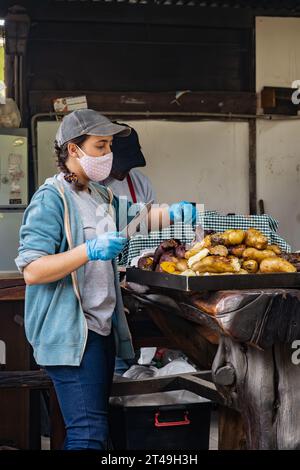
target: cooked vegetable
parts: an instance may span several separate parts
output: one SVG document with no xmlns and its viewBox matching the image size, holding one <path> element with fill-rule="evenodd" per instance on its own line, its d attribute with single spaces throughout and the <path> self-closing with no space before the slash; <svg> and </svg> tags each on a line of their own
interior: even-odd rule
<svg viewBox="0 0 300 470">
<path fill-rule="evenodd" d="M 139 269 L 143 269 L 148 271 L 152 271 L 153 269 L 153 257 L 145 256 L 143 257 L 141 257 L 138 261 L 138 267 Z"/>
<path fill-rule="evenodd" d="M 176 264 L 176 270 L 177 270 L 181 272 L 183 272 L 187 270 L 188 268 L 188 264 L 187 260 L 183 259 L 180 259 Z"/>
<path fill-rule="evenodd" d="M 174 249 L 180 245 L 182 245 L 180 241 L 176 239 L 170 239 L 162 242 L 157 248 L 154 253 L 153 262 L 153 268 L 155 269 L 159 262 L 161 257 L 165 252 L 173 250 L 173 254 L 174 253 Z"/>
<path fill-rule="evenodd" d="M 203 249 L 202 242 L 198 242 L 193 245 L 193 246 L 190 250 L 186 251 L 185 256 L 186 259 L 188 259 L 195 255 Z"/>
<path fill-rule="evenodd" d="M 195 271 L 191 270 L 192 269 L 187 269 L 187 270 L 180 273 L 180 275 L 185 276 L 196 276 L 196 275 Z"/>
<path fill-rule="evenodd" d="M 231 246 L 228 247 L 229 254 L 238 257 L 242 257 L 244 250 L 245 252 L 246 246 L 247 245 L 242 244 L 241 245 Z"/>
<path fill-rule="evenodd" d="M 259 250 L 263 250 L 266 248 L 268 244 L 268 240 L 266 236 L 265 236 L 259 231 L 253 228 L 249 228 L 246 232 L 245 242 L 246 246 L 255 248 Z"/>
<path fill-rule="evenodd" d="M 245 259 L 256 260 L 259 264 L 263 259 L 271 257 L 276 257 L 276 255 L 273 251 L 269 250 L 260 250 L 253 248 L 247 248 L 243 253 L 243 258 Z"/>
<path fill-rule="evenodd" d="M 228 254 L 228 249 L 223 245 L 217 245 L 208 249 L 211 255 L 217 255 L 226 257 Z"/>
<path fill-rule="evenodd" d="M 282 251 L 280 247 L 277 245 L 268 245 L 267 248 L 269 250 L 274 251 L 275 254 L 279 256 L 280 254 L 281 256 Z"/>
<path fill-rule="evenodd" d="M 270 273 L 281 272 L 290 273 L 295 272 L 297 271 L 296 267 L 287 261 L 281 258 L 277 257 L 273 257 L 271 258 L 266 258 L 261 262 L 260 267 L 260 272 L 263 273 Z"/>
<path fill-rule="evenodd" d="M 231 258 L 231 259 L 219 256 L 208 256 L 193 265 L 192 269 L 197 272 L 197 271 L 201 273 L 208 272 L 214 273 L 237 272 L 240 270 L 240 266 L 239 262 L 237 258 Z"/>
<path fill-rule="evenodd" d="M 189 268 L 194 269 L 193 266 L 194 264 L 198 262 L 202 259 L 206 257 L 209 253 L 209 251 L 207 248 L 203 248 L 202 250 L 195 255 L 189 258 L 187 262 Z"/>
<path fill-rule="evenodd" d="M 182 244 L 180 245 L 175 248 L 175 256 L 179 259 L 184 259 L 185 257 L 186 250 L 184 245 Z"/>
<path fill-rule="evenodd" d="M 298 272 L 300 272 L 300 253 L 284 253 L 283 252 L 282 257 L 288 261 L 293 265 L 295 266 Z"/>
<path fill-rule="evenodd" d="M 225 232 L 221 233 L 217 233 L 210 236 L 212 245 L 223 245 L 227 246 L 232 245 L 240 245 L 243 241 L 245 237 L 245 231 L 237 229 L 235 230 L 226 230 Z"/>
<path fill-rule="evenodd" d="M 248 272 L 249 273 L 256 273 L 258 270 L 259 266 L 257 261 L 252 259 L 248 259 L 242 263 L 242 268 Z"/>
<path fill-rule="evenodd" d="M 166 273 L 174 274 L 176 271 L 176 267 L 175 263 L 166 261 L 164 261 L 160 263 L 160 267 L 163 272 L 168 272 Z"/>
</svg>

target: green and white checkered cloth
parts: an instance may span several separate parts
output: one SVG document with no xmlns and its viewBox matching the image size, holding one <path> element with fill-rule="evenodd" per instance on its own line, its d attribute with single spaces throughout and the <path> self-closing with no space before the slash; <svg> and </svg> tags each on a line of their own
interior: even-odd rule
<svg viewBox="0 0 300 470">
<path fill-rule="evenodd" d="M 278 221 L 268 215 L 222 215 L 214 211 L 207 211 L 197 214 L 197 220 L 196 225 L 201 225 L 204 230 L 213 230 L 217 232 L 222 232 L 228 229 L 241 229 L 245 230 L 251 227 L 258 229 L 268 238 L 270 244 L 277 244 L 285 252 L 291 252 L 291 246 L 282 238 L 276 233 L 278 226 Z M 150 232 L 148 236 L 137 235 L 130 239 L 122 254 L 119 264 L 124 266 L 128 266 L 133 258 L 139 255 L 141 251 L 150 248 L 155 248 L 164 240 L 172 238 L 178 238 L 183 244 L 190 243 L 193 239 L 195 235 L 193 226 L 181 223 L 177 223 L 169 227 L 158 231 Z"/>
</svg>

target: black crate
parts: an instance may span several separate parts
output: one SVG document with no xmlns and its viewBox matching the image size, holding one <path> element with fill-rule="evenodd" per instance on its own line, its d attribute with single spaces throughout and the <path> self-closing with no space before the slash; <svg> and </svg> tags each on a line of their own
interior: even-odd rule
<svg viewBox="0 0 300 470">
<path fill-rule="evenodd" d="M 116 397 L 110 400 L 110 432 L 113 449 L 118 450 L 207 450 L 209 446 L 210 423 L 212 402 L 187 391 L 176 391 L 151 394 L 134 397 Z"/>
</svg>

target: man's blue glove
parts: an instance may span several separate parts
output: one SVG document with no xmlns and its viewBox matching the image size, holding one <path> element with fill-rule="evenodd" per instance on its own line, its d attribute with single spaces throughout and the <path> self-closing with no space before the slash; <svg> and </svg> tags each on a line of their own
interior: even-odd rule
<svg viewBox="0 0 300 470">
<path fill-rule="evenodd" d="M 101 235 L 96 238 L 86 241 L 87 253 L 88 257 L 90 261 L 102 260 L 104 261 L 114 259 L 122 251 L 126 244 L 127 238 L 120 236 L 119 232 L 108 232 Z"/>
<path fill-rule="evenodd" d="M 171 222 L 181 221 L 187 224 L 194 224 L 196 221 L 197 211 L 195 205 L 191 204 L 190 202 L 184 201 L 180 201 L 180 202 L 172 204 L 169 208 L 169 213 Z"/>
</svg>

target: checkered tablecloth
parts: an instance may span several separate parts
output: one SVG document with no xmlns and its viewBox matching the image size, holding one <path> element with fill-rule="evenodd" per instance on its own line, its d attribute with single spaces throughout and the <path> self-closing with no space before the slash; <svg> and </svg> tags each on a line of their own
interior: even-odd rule
<svg viewBox="0 0 300 470">
<path fill-rule="evenodd" d="M 291 252 L 291 246 L 281 237 L 276 233 L 278 228 L 278 221 L 267 215 L 221 215 L 214 211 L 206 211 L 202 213 L 198 213 L 196 225 L 201 225 L 204 230 L 212 230 L 220 232 L 230 229 L 247 229 L 251 227 L 258 229 L 267 237 L 270 243 L 279 245 L 284 252 Z M 148 236 L 137 235 L 130 240 L 122 253 L 119 264 L 124 266 L 129 265 L 132 259 L 140 254 L 142 250 L 156 247 L 164 240 L 172 238 L 177 238 L 183 243 L 190 243 L 194 237 L 194 227 L 181 223 L 177 223 L 160 231 L 150 232 Z"/>
</svg>

